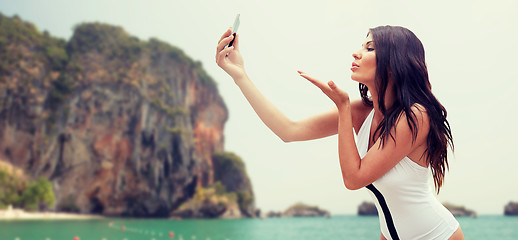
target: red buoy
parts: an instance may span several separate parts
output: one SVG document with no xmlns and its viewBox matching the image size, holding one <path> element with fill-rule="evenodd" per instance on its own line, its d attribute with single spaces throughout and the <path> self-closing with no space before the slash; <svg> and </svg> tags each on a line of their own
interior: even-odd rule
<svg viewBox="0 0 518 240">
<path fill-rule="evenodd" d="M 80 238 L 76 236 L 76 237 L 73 238 L 73 240 L 80 240 Z"/>
<path fill-rule="evenodd" d="M 174 238 L 174 232 L 170 231 L 172 232 L 169 232 L 169 234 L 170 238 Z"/>
<path fill-rule="evenodd" d="M 123 226 L 125 225 L 121 226 L 121 230 L 125 230 L 125 226 Z"/>
</svg>

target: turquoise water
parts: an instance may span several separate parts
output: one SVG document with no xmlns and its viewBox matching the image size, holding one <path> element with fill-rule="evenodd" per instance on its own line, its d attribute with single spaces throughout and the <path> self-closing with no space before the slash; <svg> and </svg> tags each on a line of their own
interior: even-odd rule
<svg viewBox="0 0 518 240">
<path fill-rule="evenodd" d="M 169 232 L 173 232 L 175 240 L 236 240 L 240 239 L 256 240 L 293 239 L 299 240 L 336 239 L 379 239 L 379 225 L 377 217 L 363 217 L 351 215 L 345 215 L 328 218 L 293 218 L 257 219 L 243 219 L 185 220 L 147 219 L 118 219 L 53 221 L 49 220 L 38 221 L 24 220 L 0 221 L 0 240 L 73 240 L 76 236 L 81 240 L 170 240 Z M 518 217 L 492 216 L 480 216 L 476 218 L 458 218 L 466 238 L 471 240 L 494 239 L 502 240 L 511 239 L 518 239 Z"/>
</svg>

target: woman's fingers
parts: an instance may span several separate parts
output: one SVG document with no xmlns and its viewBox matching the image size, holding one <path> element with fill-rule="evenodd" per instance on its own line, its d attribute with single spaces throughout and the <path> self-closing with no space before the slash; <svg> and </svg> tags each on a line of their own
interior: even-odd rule
<svg viewBox="0 0 518 240">
<path fill-rule="evenodd" d="M 221 67 L 223 65 L 219 65 L 222 64 L 225 60 L 225 59 L 229 53 L 233 50 L 234 50 L 234 46 L 232 46 L 227 48 L 226 48 L 219 52 L 218 53 L 216 56 L 216 60 L 219 66 Z"/>
<path fill-rule="evenodd" d="M 340 90 L 333 81 L 329 81 L 327 84 L 313 77 L 312 77 L 305 73 L 301 71 L 298 71 L 300 75 L 301 76 L 305 78 L 318 87 L 324 91 L 326 91 L 331 90 L 340 92 Z"/>
<path fill-rule="evenodd" d="M 337 86 L 336 85 L 333 81 L 329 81 L 328 84 L 329 87 L 333 90 L 337 90 Z"/>
<path fill-rule="evenodd" d="M 226 30 L 224 34 L 223 34 L 218 42 L 218 43 L 223 39 L 226 37 L 228 37 L 231 33 L 231 28 L 229 28 L 228 30 L 227 28 L 227 32 Z"/>
<path fill-rule="evenodd" d="M 329 87 L 325 84 L 319 80 L 301 71 L 297 71 L 299 72 L 299 75 L 308 80 L 313 84 L 318 87 L 323 91 L 329 89 Z"/>
<path fill-rule="evenodd" d="M 331 100 L 337 104 L 337 105 L 342 103 L 348 101 L 349 97 L 347 93 L 339 88 L 337 86 L 333 81 L 328 81 L 330 82 L 325 83 L 317 79 L 312 77 L 305 73 L 301 71 L 298 71 L 300 75 L 308 80 L 313 84 L 321 89 L 323 93 L 325 93 Z"/>
<path fill-rule="evenodd" d="M 220 41 L 217 46 L 217 51 L 218 53 L 222 51 L 227 46 L 234 37 L 233 35 L 230 35 L 226 37 L 221 40 Z"/>
<path fill-rule="evenodd" d="M 225 48 L 225 47 L 234 37 L 232 33 L 231 35 L 231 28 L 229 28 L 221 37 L 219 41 L 218 42 L 217 49 L 217 53 L 218 53 Z"/>
</svg>

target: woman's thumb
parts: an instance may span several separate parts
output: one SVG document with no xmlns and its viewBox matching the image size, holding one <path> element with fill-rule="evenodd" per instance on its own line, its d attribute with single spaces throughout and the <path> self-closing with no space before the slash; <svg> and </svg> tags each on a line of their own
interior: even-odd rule
<svg viewBox="0 0 518 240">
<path fill-rule="evenodd" d="M 328 84 L 329 87 L 333 90 L 335 90 L 337 88 L 335 83 L 333 81 L 329 81 Z"/>
</svg>

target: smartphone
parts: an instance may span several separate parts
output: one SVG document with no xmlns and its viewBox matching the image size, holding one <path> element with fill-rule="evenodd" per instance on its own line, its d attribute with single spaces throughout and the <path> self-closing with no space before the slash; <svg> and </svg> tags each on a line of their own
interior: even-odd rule
<svg viewBox="0 0 518 240">
<path fill-rule="evenodd" d="M 235 37 L 236 37 L 236 33 L 238 29 L 240 22 L 240 14 L 237 14 L 232 28 L 232 33 L 231 33 L 234 37 L 234 38 L 228 45 L 228 47 L 231 47 L 233 44 Z"/>
</svg>

